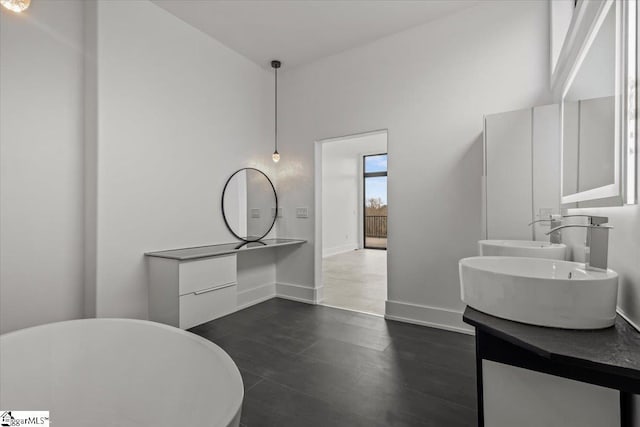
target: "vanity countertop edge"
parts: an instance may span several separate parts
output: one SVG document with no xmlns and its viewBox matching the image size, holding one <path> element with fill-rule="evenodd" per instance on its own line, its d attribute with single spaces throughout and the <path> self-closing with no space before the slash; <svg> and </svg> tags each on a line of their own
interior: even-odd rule
<svg viewBox="0 0 640 427">
<path fill-rule="evenodd" d="M 544 358 L 587 368 L 606 373 L 624 377 L 640 384 L 640 333 L 635 328 L 619 315 L 616 316 L 615 324 L 611 327 L 605 329 L 589 330 L 572 330 L 543 327 L 521 323 L 500 318 L 477 311 L 471 307 L 467 307 L 463 314 L 463 321 L 486 333 L 497 337 L 512 344 L 534 353 Z"/>
<path fill-rule="evenodd" d="M 303 244 L 308 240 L 300 239 L 276 238 L 274 239 L 266 239 L 259 241 L 247 243 L 262 243 L 258 245 L 245 248 L 243 242 L 239 242 L 209 245 L 173 249 L 147 252 L 143 255 L 150 257 L 170 259 L 180 261 L 187 261 L 239 253 L 255 250 Z"/>
</svg>

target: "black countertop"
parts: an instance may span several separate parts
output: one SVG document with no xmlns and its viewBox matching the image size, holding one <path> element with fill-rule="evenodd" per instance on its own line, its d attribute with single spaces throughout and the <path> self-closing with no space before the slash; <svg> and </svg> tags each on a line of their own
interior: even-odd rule
<svg viewBox="0 0 640 427">
<path fill-rule="evenodd" d="M 463 315 L 464 321 L 482 331 L 495 336 L 547 359 L 570 363 L 603 372 L 622 376 L 640 381 L 640 333 L 618 314 L 614 326 L 605 329 L 593 330 L 569 330 L 535 326 L 506 320 L 480 312 L 468 306 Z"/>
</svg>

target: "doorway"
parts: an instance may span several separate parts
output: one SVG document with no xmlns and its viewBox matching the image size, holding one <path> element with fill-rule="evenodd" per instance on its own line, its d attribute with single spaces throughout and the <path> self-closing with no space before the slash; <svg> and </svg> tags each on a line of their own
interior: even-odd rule
<svg viewBox="0 0 640 427">
<path fill-rule="evenodd" d="M 320 280 L 321 296 L 320 304 L 384 316 L 387 294 L 387 231 L 388 225 L 387 202 L 387 131 L 377 131 L 319 141 L 316 146 L 316 171 L 320 172 L 316 177 L 316 251 L 321 256 L 316 256 L 316 281 Z"/>
</svg>

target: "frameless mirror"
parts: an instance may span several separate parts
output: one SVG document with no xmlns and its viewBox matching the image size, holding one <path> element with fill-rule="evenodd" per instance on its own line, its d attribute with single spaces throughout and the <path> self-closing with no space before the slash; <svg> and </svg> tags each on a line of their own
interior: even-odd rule
<svg viewBox="0 0 640 427">
<path fill-rule="evenodd" d="M 632 20 L 623 18 L 629 11 L 624 2 L 605 1 L 601 3 L 595 22 L 584 43 L 573 70 L 563 91 L 561 111 L 562 129 L 562 202 L 566 207 L 578 202 L 580 206 L 597 205 L 620 205 L 625 201 L 633 204 L 635 196 L 630 197 L 627 176 L 633 174 L 631 186 L 635 184 L 635 171 L 628 168 L 635 166 L 634 150 L 629 151 L 629 144 L 635 145 L 635 134 L 626 132 L 629 126 L 629 106 L 624 103 L 628 95 L 626 82 L 631 78 L 635 86 L 635 66 L 632 76 L 625 65 L 630 56 L 625 48 L 628 44 L 630 29 L 628 23 Z M 632 33 L 635 39 L 635 24 Z"/>
<path fill-rule="evenodd" d="M 275 223 L 278 204 L 276 191 L 271 181 L 264 172 L 254 168 L 243 168 L 233 173 L 225 184 L 222 196 L 222 211 L 224 222 L 231 233 L 237 238 L 246 242 L 253 242 L 261 240 L 270 232 Z"/>
</svg>

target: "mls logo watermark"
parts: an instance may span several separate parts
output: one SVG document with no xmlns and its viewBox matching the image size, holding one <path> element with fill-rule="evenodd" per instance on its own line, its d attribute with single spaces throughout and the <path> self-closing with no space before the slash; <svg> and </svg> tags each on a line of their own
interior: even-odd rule
<svg viewBox="0 0 640 427">
<path fill-rule="evenodd" d="M 0 426 L 4 427 L 21 426 L 27 426 L 31 425 L 40 426 L 49 426 L 49 411 L 0 411 Z"/>
</svg>

